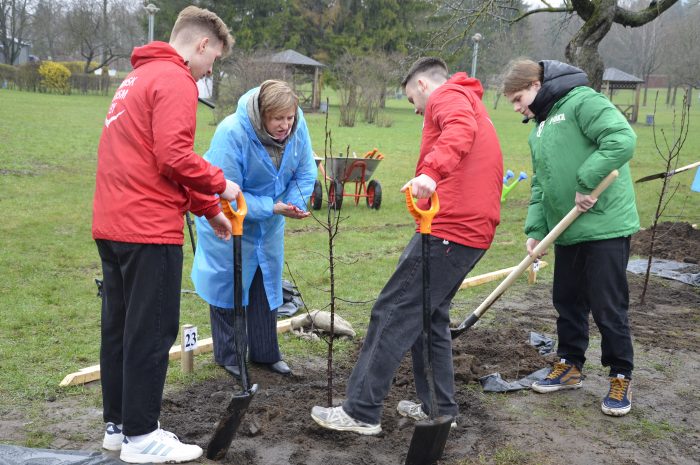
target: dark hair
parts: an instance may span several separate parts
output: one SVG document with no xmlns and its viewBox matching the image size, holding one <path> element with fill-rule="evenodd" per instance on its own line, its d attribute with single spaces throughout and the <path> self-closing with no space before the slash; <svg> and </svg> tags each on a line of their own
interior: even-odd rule
<svg viewBox="0 0 700 465">
<path fill-rule="evenodd" d="M 433 78 L 438 78 L 449 79 L 449 72 L 445 61 L 440 58 L 434 57 L 423 57 L 415 61 L 404 78 L 401 83 L 402 88 L 405 88 L 408 82 L 415 76 L 421 74 L 426 74 Z"/>
</svg>

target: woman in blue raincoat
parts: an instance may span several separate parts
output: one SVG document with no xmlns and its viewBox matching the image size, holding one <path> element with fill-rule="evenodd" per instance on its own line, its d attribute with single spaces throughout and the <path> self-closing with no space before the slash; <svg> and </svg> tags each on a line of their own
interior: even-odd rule
<svg viewBox="0 0 700 465">
<path fill-rule="evenodd" d="M 222 169 L 226 178 L 240 185 L 248 207 L 243 227 L 242 246 L 243 284 L 243 305 L 247 307 L 247 335 L 251 362 L 267 365 L 271 370 L 283 374 L 292 372 L 280 356 L 276 328 L 277 308 L 282 305 L 282 273 L 284 254 L 284 235 L 285 217 L 300 219 L 310 216 L 306 206 L 316 180 L 317 172 L 307 127 L 297 97 L 287 83 L 269 79 L 259 87 L 250 90 L 239 99 L 237 110 L 220 123 L 204 158 Z M 207 221 L 196 218 L 198 241 L 191 275 L 196 291 L 210 306 L 215 361 L 235 377 L 240 376 L 239 362 L 236 358 L 232 323 L 229 317 L 233 307 L 233 262 L 230 244 L 217 239 Z"/>
</svg>

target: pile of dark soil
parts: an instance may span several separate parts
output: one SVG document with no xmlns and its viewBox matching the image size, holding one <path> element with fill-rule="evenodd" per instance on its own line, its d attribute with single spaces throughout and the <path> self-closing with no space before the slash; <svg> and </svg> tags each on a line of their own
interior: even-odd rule
<svg viewBox="0 0 700 465">
<path fill-rule="evenodd" d="M 700 263 L 700 230 L 693 228 L 691 224 L 682 222 L 678 223 L 666 222 L 657 224 L 654 239 L 653 257 L 658 258 L 696 264 Z M 641 230 L 632 237 L 631 246 L 631 254 L 644 257 L 648 257 L 652 236 L 654 229 L 650 229 Z"/>
</svg>

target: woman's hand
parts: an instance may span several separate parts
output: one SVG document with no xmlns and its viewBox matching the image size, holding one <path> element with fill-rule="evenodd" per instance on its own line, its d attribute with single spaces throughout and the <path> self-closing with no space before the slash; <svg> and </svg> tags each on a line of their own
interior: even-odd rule
<svg viewBox="0 0 700 465">
<path fill-rule="evenodd" d="M 285 204 L 282 202 L 277 202 L 273 207 L 273 213 L 285 216 L 290 218 L 297 219 L 302 219 L 310 216 L 310 212 L 302 210 L 290 203 Z"/>
</svg>

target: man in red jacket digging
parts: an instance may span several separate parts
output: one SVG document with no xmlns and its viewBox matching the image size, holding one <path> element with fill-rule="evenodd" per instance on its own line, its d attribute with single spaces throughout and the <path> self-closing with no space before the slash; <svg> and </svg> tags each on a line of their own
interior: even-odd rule
<svg viewBox="0 0 700 465">
<path fill-rule="evenodd" d="M 206 216 L 219 237 L 228 238 L 232 227 L 221 211 L 215 194 L 232 201 L 240 191 L 238 185 L 224 178 L 223 172 L 193 152 L 198 96 L 196 81 L 210 73 L 214 61 L 230 50 L 233 40 L 222 20 L 212 12 L 191 6 L 180 13 L 171 34 L 170 43 L 156 42 L 134 49 L 131 61 L 134 69 L 119 87 L 108 111 L 99 145 L 92 232 L 101 258 L 104 280 L 103 291 L 100 359 L 105 429 L 103 448 L 121 451 L 120 459 L 134 464 L 193 461 L 203 453 L 199 446 L 182 444 L 175 435 L 160 428 L 159 418 L 170 349 L 178 333 L 182 265 L 183 215 L 188 210 L 199 216 Z"/>
<path fill-rule="evenodd" d="M 424 116 L 423 134 L 415 176 L 402 189 L 411 188 L 420 209 L 429 209 L 428 198 L 437 190 L 441 208 L 433 220 L 430 241 L 430 273 L 431 281 L 433 370 L 439 415 L 458 416 L 458 406 L 455 400 L 449 313 L 450 304 L 464 279 L 490 246 L 500 219 L 500 201 L 503 171 L 501 151 L 495 129 L 482 102 L 483 89 L 479 81 L 461 72 L 449 77 L 446 64 L 440 58 L 422 58 L 415 62 L 402 82 L 402 86 L 416 113 Z M 314 406 L 311 416 L 320 425 L 329 429 L 372 435 L 380 433 L 383 402 L 389 392 L 394 374 L 407 351 L 411 350 L 415 383 L 419 403 L 403 400 L 397 406 L 398 413 L 421 421 L 431 413 L 422 355 L 422 278 L 420 233 L 416 233 L 400 257 L 396 270 L 382 291 L 373 307 L 369 327 L 357 362 L 347 384 L 347 397 L 342 405 L 329 408 Z"/>
</svg>

